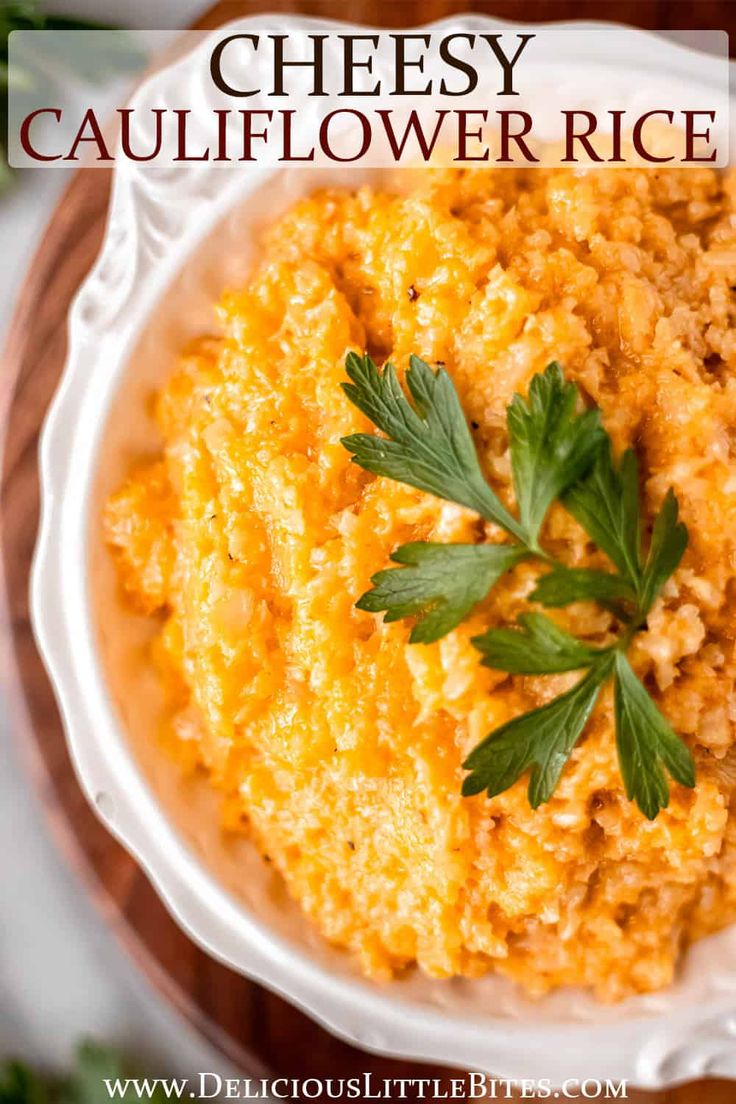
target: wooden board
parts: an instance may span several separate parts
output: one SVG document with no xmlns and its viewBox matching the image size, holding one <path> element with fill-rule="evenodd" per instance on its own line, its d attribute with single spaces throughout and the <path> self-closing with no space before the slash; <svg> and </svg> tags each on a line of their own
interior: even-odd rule
<svg viewBox="0 0 736 1104">
<path fill-rule="evenodd" d="M 7 426 L 0 490 L 0 534 L 8 616 L 3 626 L 0 671 L 30 783 L 41 795 L 56 842 L 109 925 L 152 984 L 189 1022 L 249 1076 L 349 1076 L 371 1070 L 377 1077 L 448 1076 L 439 1069 L 370 1056 L 333 1038 L 281 999 L 218 964 L 193 945 L 171 919 L 140 869 L 98 822 L 80 791 L 69 758 L 54 698 L 33 641 L 28 610 L 28 577 L 37 527 L 39 495 L 36 455 L 39 428 L 62 369 L 66 346 L 66 316 L 70 300 L 92 264 L 101 243 L 110 185 L 108 170 L 84 170 L 77 173 L 52 216 L 17 302 L 0 373 L 0 423 Z M 213 27 L 235 16 L 261 11 L 308 12 L 319 16 L 394 26 L 408 26 L 469 9 L 527 21 L 568 18 L 609 18 L 650 27 L 719 27 L 736 29 L 736 4 L 731 0 L 651 0 L 612 0 L 608 3 L 543 0 L 468 3 L 455 0 L 268 0 L 224 0 L 198 26 Z M 631 1093 L 627 1099 L 655 1104 L 721 1104 L 736 1099 L 736 1085 L 711 1081 L 658 1094 Z"/>
</svg>

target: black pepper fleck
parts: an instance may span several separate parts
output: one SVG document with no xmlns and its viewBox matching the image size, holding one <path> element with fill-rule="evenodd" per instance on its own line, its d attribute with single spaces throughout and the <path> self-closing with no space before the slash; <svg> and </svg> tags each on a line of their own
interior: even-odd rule
<svg viewBox="0 0 736 1104">
<path fill-rule="evenodd" d="M 419 294 L 413 284 L 409 286 L 407 294 L 410 301 L 413 302 L 419 298 Z"/>
</svg>

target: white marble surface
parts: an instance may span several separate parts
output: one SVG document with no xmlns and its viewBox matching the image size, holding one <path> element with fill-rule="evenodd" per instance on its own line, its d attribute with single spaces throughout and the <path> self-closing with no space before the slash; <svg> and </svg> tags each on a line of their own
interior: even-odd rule
<svg viewBox="0 0 736 1104">
<path fill-rule="evenodd" d="M 224 1071 L 222 1062 L 154 993 L 114 941 L 48 838 L 39 804 L 23 779 L 9 719 L 3 710 L 0 731 L 0 1058 L 14 1053 L 51 1068 L 65 1066 L 78 1039 L 86 1034 L 120 1045 L 156 1075 L 167 1071 L 184 1075 L 202 1070 Z M 28 170 L 11 193 L 0 198 L 0 336 L 3 340 L 22 278 L 55 200 L 68 180 L 67 170 Z M 116 21 L 118 25 L 161 29 L 187 25 L 205 5 L 199 0 L 52 0 L 47 10 Z"/>
</svg>

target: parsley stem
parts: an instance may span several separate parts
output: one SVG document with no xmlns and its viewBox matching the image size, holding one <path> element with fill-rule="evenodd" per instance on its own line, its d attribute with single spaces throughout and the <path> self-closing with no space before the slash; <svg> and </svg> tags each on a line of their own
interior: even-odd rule
<svg viewBox="0 0 736 1104">
<path fill-rule="evenodd" d="M 556 560 L 552 555 L 548 553 L 536 542 L 531 545 L 527 545 L 527 549 L 530 555 L 532 555 L 551 567 L 562 566 L 560 561 Z"/>
<path fill-rule="evenodd" d="M 641 629 L 644 626 L 646 618 L 642 616 L 641 611 L 637 610 L 630 620 L 627 622 L 625 630 L 620 637 L 616 645 L 617 649 L 621 651 L 626 652 L 634 637 Z"/>
</svg>

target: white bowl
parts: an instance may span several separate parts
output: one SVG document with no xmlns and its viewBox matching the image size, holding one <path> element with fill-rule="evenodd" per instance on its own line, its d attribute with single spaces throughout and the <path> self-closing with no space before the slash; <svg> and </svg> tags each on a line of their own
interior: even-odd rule
<svg viewBox="0 0 736 1104">
<path fill-rule="evenodd" d="M 100 504 L 138 455 L 156 450 L 155 430 L 145 412 L 145 396 L 167 376 L 184 341 L 212 327 L 212 306 L 223 286 L 243 279 L 252 258 L 253 231 L 303 191 L 324 182 L 323 170 L 294 174 L 265 168 L 243 173 L 194 165 L 149 173 L 139 170 L 116 172 L 108 226 L 100 256 L 70 311 L 69 355 L 63 379 L 48 416 L 41 445 L 42 519 L 33 572 L 32 605 L 36 637 L 56 690 L 79 780 L 106 825 L 145 869 L 170 910 L 191 937 L 216 958 L 284 995 L 335 1033 L 369 1050 L 484 1070 L 505 1078 L 623 1078 L 649 1088 L 706 1075 L 736 1076 L 736 927 L 698 943 L 690 952 L 673 988 L 606 1008 L 579 991 L 564 991 L 532 1003 L 504 979 L 432 981 L 417 973 L 390 985 L 377 986 L 359 977 L 349 956 L 326 945 L 314 932 L 248 842 L 226 843 L 219 834 L 213 798 L 205 784 L 185 783 L 156 747 L 154 735 L 161 704 L 155 678 L 141 661 L 141 645 L 152 627 L 121 608 L 114 572 L 100 538 Z M 196 78 L 191 54 L 151 79 L 140 95 L 171 103 L 173 83 Z M 488 31 L 489 19 L 469 17 L 434 25 Z M 612 26 L 605 38 L 611 61 L 622 56 L 618 29 Z M 269 29 L 268 16 L 233 24 L 233 29 Z M 312 21 L 280 17 L 279 26 L 308 27 Z M 339 182 L 353 183 L 356 175 L 341 170 Z M 559 63 L 568 70 L 577 60 L 560 56 Z"/>
</svg>

